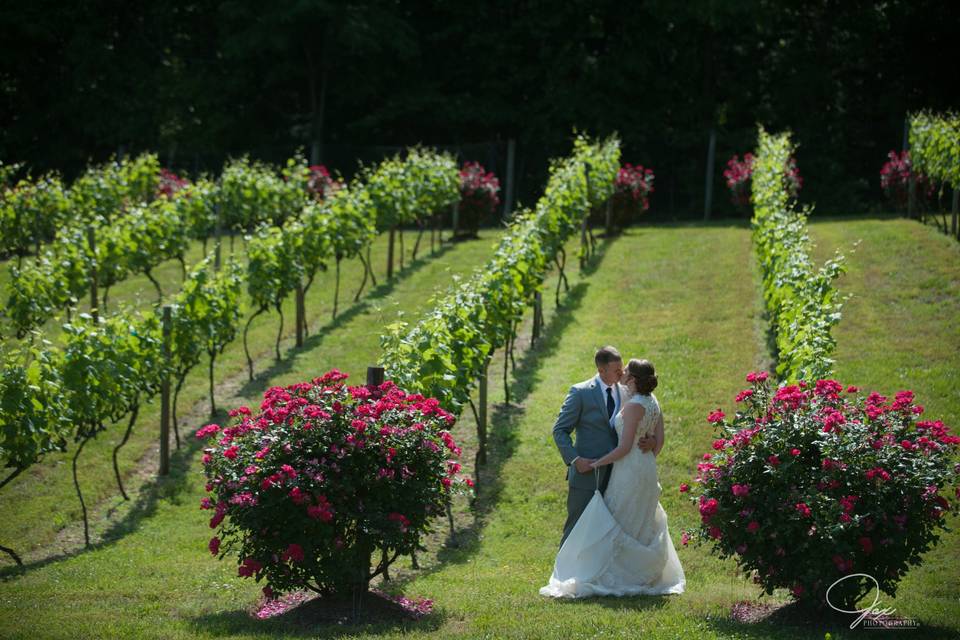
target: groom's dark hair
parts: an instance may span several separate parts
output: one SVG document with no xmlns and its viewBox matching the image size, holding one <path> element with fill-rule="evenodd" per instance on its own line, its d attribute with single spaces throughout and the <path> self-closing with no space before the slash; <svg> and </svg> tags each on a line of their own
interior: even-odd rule
<svg viewBox="0 0 960 640">
<path fill-rule="evenodd" d="M 608 345 L 597 350 L 595 354 L 595 363 L 598 368 L 606 365 L 611 362 L 618 361 L 622 362 L 622 357 L 618 350 L 614 347 Z"/>
</svg>

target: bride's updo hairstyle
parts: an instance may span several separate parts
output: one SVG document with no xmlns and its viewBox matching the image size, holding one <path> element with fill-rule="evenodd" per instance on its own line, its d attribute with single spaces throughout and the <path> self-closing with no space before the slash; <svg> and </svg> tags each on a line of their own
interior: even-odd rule
<svg viewBox="0 0 960 640">
<path fill-rule="evenodd" d="M 648 360 L 642 359 L 631 359 L 627 366 L 627 371 L 634 379 L 637 392 L 644 395 L 650 395 L 657 386 L 658 382 L 654 367 Z"/>
</svg>

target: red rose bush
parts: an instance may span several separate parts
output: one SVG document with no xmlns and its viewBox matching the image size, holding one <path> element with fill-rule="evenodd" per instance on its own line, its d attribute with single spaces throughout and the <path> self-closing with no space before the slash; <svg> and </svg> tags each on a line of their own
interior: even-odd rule
<svg viewBox="0 0 960 640">
<path fill-rule="evenodd" d="M 747 152 L 741 161 L 736 154 L 727 161 L 727 168 L 722 172 L 731 196 L 731 201 L 738 209 L 746 210 L 751 203 L 751 188 L 755 157 L 753 153 Z M 803 184 L 803 180 L 795 159 L 792 155 L 786 161 L 783 172 L 783 185 L 790 198 L 796 198 Z"/>
<path fill-rule="evenodd" d="M 743 569 L 754 573 L 754 580 L 768 594 L 778 587 L 790 589 L 797 601 L 817 607 L 825 607 L 828 588 L 832 605 L 851 605 L 873 588 L 873 582 L 863 577 L 845 579 L 831 588 L 838 579 L 853 574 L 867 574 L 875 578 L 884 592 L 894 597 L 899 579 L 936 543 L 948 512 L 956 509 L 958 469 L 956 455 L 960 441 L 941 421 L 925 421 L 911 391 L 901 391 L 891 400 L 875 392 L 868 395 L 829 379 L 771 389 L 766 373 L 751 373 L 747 379 L 751 387 L 740 392 L 735 400 L 744 406 L 730 419 L 718 408 L 707 419 L 720 432 L 710 451 L 703 455 L 693 487 L 685 483 L 679 489 L 690 494 L 703 520 L 699 528 L 683 533 L 682 541 L 708 542 L 721 557 L 734 557 Z"/>
<path fill-rule="evenodd" d="M 899 210 L 906 211 L 908 207 L 909 191 L 909 182 L 912 176 L 916 180 L 915 194 L 919 205 L 926 207 L 928 202 L 933 196 L 936 189 L 932 181 L 922 174 L 914 172 L 909 151 L 904 149 L 900 154 L 892 150 L 888 154 L 888 160 L 882 167 L 880 173 L 881 187 L 888 202 Z"/>
<path fill-rule="evenodd" d="M 463 228 L 476 233 L 482 221 L 489 221 L 493 219 L 496 208 L 500 203 L 500 184 L 498 178 L 491 172 L 486 171 L 479 162 L 465 162 L 462 166 L 459 173 L 460 181 L 460 214 Z"/>
<path fill-rule="evenodd" d="M 638 164 L 625 163 L 618 171 L 615 181 L 615 187 L 612 200 L 613 225 L 618 228 L 625 228 L 641 214 L 649 210 L 650 205 L 649 200 L 650 194 L 654 192 L 655 175 L 653 170 Z"/>
<path fill-rule="evenodd" d="M 238 558 L 238 575 L 266 581 L 264 592 L 268 597 L 305 588 L 323 594 L 367 590 L 370 579 L 384 572 L 392 560 L 419 549 L 422 536 L 431 530 L 431 518 L 444 513 L 454 492 L 465 490 L 469 480 L 460 478 L 459 449 L 448 430 L 455 418 L 439 407 L 438 401 L 402 391 L 389 381 L 379 386 L 345 386 L 346 375 L 334 370 L 310 382 L 268 389 L 257 415 L 244 406 L 230 412 L 232 423 L 223 429 L 213 423 L 197 431 L 197 437 L 209 441 L 202 458 L 210 496 L 202 499 L 201 508 L 211 510 L 210 528 L 217 529 L 208 550 L 222 559 L 230 553 Z M 376 550 L 379 564 L 371 571 L 371 557 Z"/>
</svg>

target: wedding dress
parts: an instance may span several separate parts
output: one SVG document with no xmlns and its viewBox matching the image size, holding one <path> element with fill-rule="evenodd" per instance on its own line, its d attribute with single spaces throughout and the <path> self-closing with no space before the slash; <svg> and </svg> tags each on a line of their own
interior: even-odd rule
<svg viewBox="0 0 960 640">
<path fill-rule="evenodd" d="M 637 449 L 637 439 L 646 434 L 652 434 L 661 409 L 655 397 L 637 394 L 629 401 L 643 404 L 645 412 L 629 453 L 614 463 L 605 496 L 597 490 L 557 554 L 553 573 L 548 584 L 540 589 L 541 596 L 576 598 L 601 595 L 655 595 L 684 593 L 685 577 L 667 527 L 667 515 L 658 501 L 663 488 L 659 485 L 655 454 Z M 622 411 L 615 418 L 616 433 L 622 438 L 623 420 Z"/>
</svg>

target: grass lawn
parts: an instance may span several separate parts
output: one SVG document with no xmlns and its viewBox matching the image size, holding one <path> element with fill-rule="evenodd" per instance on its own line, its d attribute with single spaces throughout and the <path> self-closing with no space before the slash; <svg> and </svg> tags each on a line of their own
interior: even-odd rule
<svg viewBox="0 0 960 640">
<path fill-rule="evenodd" d="M 7 572 L 0 584 L 0 637 L 247 638 L 305 637 L 674 638 L 822 638 L 828 629 L 836 639 L 864 632 L 815 620 L 801 626 L 772 620 L 748 625 L 729 619 L 734 602 L 757 599 L 758 589 L 737 572 L 734 562 L 717 560 L 703 547 L 680 547 L 679 531 L 700 521 L 696 510 L 676 489 L 694 475 L 696 461 L 714 438 L 704 418 L 715 407 L 730 409 L 748 371 L 770 367 L 757 273 L 747 226 L 720 224 L 674 224 L 635 228 L 608 243 L 584 274 L 570 273 L 571 288 L 559 310 L 552 305 L 553 277 L 546 283 L 546 338 L 520 356 L 512 388 L 513 406 L 503 405 L 501 353 L 492 362 L 490 391 L 493 417 L 488 465 L 481 471 L 481 494 L 475 514 L 457 504 L 458 534 L 446 538 L 442 521 L 418 572 L 404 559 L 385 589 L 435 600 L 435 613 L 420 622 L 304 628 L 282 620 L 255 621 L 247 613 L 262 586 L 237 577 L 235 563 L 214 561 L 206 550 L 208 514 L 197 508 L 204 484 L 195 442 L 177 455 L 171 477 L 149 488 L 114 536 L 91 551 L 39 563 L 22 575 Z M 659 459 L 662 502 L 687 580 L 687 592 L 679 596 L 593 599 L 574 602 L 551 602 L 536 593 L 549 577 L 565 514 L 564 468 L 550 430 L 569 384 L 593 376 L 593 349 L 610 342 L 627 357 L 646 357 L 656 365 L 661 384 L 656 391 L 665 413 L 667 443 Z M 220 404 L 256 403 L 264 386 L 306 379 L 334 365 L 346 369 L 355 381 L 376 357 L 379 328 L 400 309 L 421 309 L 427 295 L 417 283 L 440 278 L 447 264 L 464 270 L 490 256 L 490 241 L 457 247 L 441 258 L 426 263 L 382 298 L 375 298 L 270 370 L 256 386 L 238 388 L 234 398 Z M 952 300 L 953 320 L 923 310 L 909 326 L 913 333 L 928 332 L 942 346 L 926 355 L 927 366 L 944 368 L 923 378 L 907 377 L 930 414 L 957 421 L 958 397 L 935 391 L 942 377 L 956 375 L 957 295 L 960 256 L 931 233 L 911 238 L 909 229 L 876 230 L 888 221 L 858 221 L 865 235 L 877 233 L 897 252 L 913 242 L 923 245 L 914 257 L 917 274 L 942 273 Z M 952 542 L 928 554 L 925 566 L 909 574 L 894 605 L 885 595 L 881 602 L 919 620 L 925 637 L 956 637 L 959 631 L 954 537 Z M 869 326 L 849 323 L 856 310 L 852 299 L 838 330 L 838 375 L 843 381 L 891 391 L 891 368 L 879 346 L 873 367 L 844 370 L 844 346 L 894 342 L 882 332 L 898 330 L 881 317 Z M 904 293 L 899 281 L 888 276 L 859 284 L 855 260 L 870 260 L 866 237 L 839 287 L 859 294 L 868 310 Z M 847 223 L 814 223 L 814 234 L 824 252 L 858 235 Z M 474 426 L 468 412 L 455 428 L 467 461 L 472 460 Z M 944 304 L 939 296 L 918 294 L 907 305 Z M 779 593 L 760 602 L 777 605 L 788 599 Z M 899 359 L 913 357 L 913 344 L 904 344 Z"/>
</svg>

